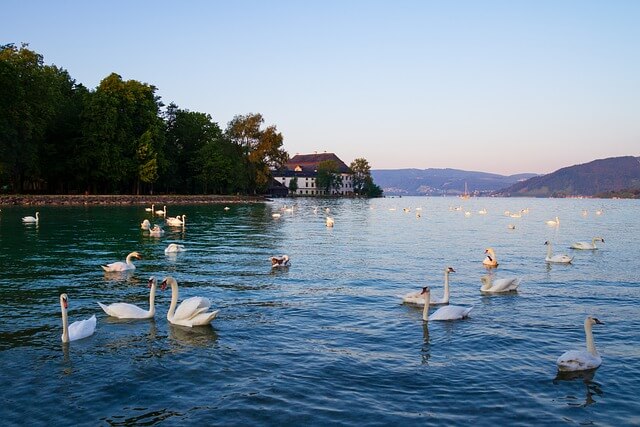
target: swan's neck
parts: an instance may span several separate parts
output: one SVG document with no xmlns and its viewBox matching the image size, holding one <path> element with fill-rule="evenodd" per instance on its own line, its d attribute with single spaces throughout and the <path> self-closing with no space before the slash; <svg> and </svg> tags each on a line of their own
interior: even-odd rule
<svg viewBox="0 0 640 427">
<path fill-rule="evenodd" d="M 448 303 L 450 297 L 449 280 L 449 272 L 445 271 L 444 281 L 444 285 L 443 302 Z"/>
<path fill-rule="evenodd" d="M 131 254 L 129 254 L 126 258 L 126 264 L 131 265 L 132 263 L 131 258 L 132 260 L 133 255 Z"/>
<path fill-rule="evenodd" d="M 482 278 L 482 283 L 481 290 L 489 290 L 491 287 L 491 283 L 490 279 L 486 278 Z"/>
<path fill-rule="evenodd" d="M 592 325 L 588 319 L 587 319 L 584 326 L 586 338 L 586 342 L 587 350 L 590 353 L 594 356 L 598 356 L 598 354 L 595 347 L 592 330 Z"/>
<path fill-rule="evenodd" d="M 35 217 L 37 222 L 39 219 L 39 212 L 36 212 Z"/>
<path fill-rule="evenodd" d="M 423 321 L 428 322 L 428 312 L 430 304 L 429 305 L 430 297 L 430 293 L 426 293 L 424 296 L 424 299 L 425 303 L 423 309 L 423 313 L 422 315 Z"/>
<path fill-rule="evenodd" d="M 547 246 L 547 258 L 551 258 L 552 256 L 552 247 L 551 243 L 548 243 Z"/>
<path fill-rule="evenodd" d="M 149 298 L 149 312 L 151 316 L 155 316 L 155 297 L 157 285 L 155 281 L 154 281 L 151 286 Z"/>
<path fill-rule="evenodd" d="M 68 317 L 67 309 L 65 309 L 63 305 L 62 308 L 62 321 L 63 327 L 62 342 L 64 343 L 68 343 L 69 341 Z"/>
<path fill-rule="evenodd" d="M 173 280 L 170 282 L 172 293 L 171 301 L 169 309 L 167 313 L 167 319 L 169 320 L 173 319 L 179 295 L 179 292 L 177 283 Z"/>
</svg>

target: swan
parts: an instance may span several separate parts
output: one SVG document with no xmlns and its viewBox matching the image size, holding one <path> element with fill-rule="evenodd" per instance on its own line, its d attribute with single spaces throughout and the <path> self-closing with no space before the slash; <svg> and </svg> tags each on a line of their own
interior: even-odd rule
<svg viewBox="0 0 640 427">
<path fill-rule="evenodd" d="M 219 311 L 207 312 L 211 305 L 209 298 L 197 297 L 191 297 L 184 300 L 180 304 L 176 309 L 179 293 L 177 282 L 172 276 L 166 276 L 162 283 L 162 291 L 166 288 L 167 284 L 171 285 L 172 295 L 170 307 L 167 313 L 167 320 L 172 324 L 190 327 L 197 326 L 208 325 L 217 315 Z"/>
<path fill-rule="evenodd" d="M 563 254 L 556 255 L 552 255 L 552 244 L 547 240 L 544 244 L 548 246 L 547 253 L 545 260 L 548 264 L 549 263 L 568 264 L 572 262 L 573 258 Z"/>
<path fill-rule="evenodd" d="M 22 222 L 25 223 L 38 223 L 39 221 L 39 212 L 35 212 L 35 217 L 31 216 L 28 216 L 22 217 Z"/>
<path fill-rule="evenodd" d="M 441 305 L 448 304 L 450 296 L 449 281 L 449 274 L 456 271 L 451 267 L 446 267 L 444 271 L 444 284 L 443 299 L 430 299 L 429 302 L 430 305 Z M 408 303 L 423 305 L 425 301 L 424 296 L 424 287 L 422 290 L 408 293 L 402 296 L 403 302 Z"/>
<path fill-rule="evenodd" d="M 558 215 L 557 217 L 556 215 L 555 220 L 548 220 L 547 219 L 546 224 L 551 226 L 555 226 L 559 225 L 560 221 Z"/>
<path fill-rule="evenodd" d="M 148 219 L 144 219 L 142 223 L 140 224 L 141 228 L 141 229 L 146 230 L 150 230 L 151 226 L 151 225 Z"/>
<path fill-rule="evenodd" d="M 602 360 L 595 347 L 592 330 L 592 325 L 597 324 L 604 324 L 596 318 L 588 316 L 584 322 L 584 327 L 586 339 L 586 343 L 587 351 L 571 350 L 564 353 L 557 359 L 557 366 L 559 371 L 580 371 L 598 368 L 601 364 Z"/>
<path fill-rule="evenodd" d="M 455 320 L 466 318 L 472 309 L 472 307 L 467 308 L 462 306 L 448 305 L 439 308 L 429 316 L 428 313 L 429 305 L 425 304 L 423 308 L 423 320 L 426 321 Z M 430 298 L 430 291 L 428 287 L 424 287 L 422 293 L 424 294 L 423 299 Z"/>
<path fill-rule="evenodd" d="M 167 205 L 163 206 L 163 210 L 156 210 L 155 213 L 156 215 L 161 216 L 166 216 L 167 208 L 166 210 L 166 206 Z"/>
<path fill-rule="evenodd" d="M 494 251 L 493 248 L 486 248 L 485 251 L 486 256 L 484 260 L 483 261 L 483 265 L 487 266 L 488 267 L 497 267 L 498 265 L 497 259 Z"/>
<path fill-rule="evenodd" d="M 145 208 L 145 211 L 148 212 L 154 212 L 154 209 L 155 205 L 153 203 L 150 208 Z"/>
<path fill-rule="evenodd" d="M 290 262 L 289 256 L 287 255 L 283 255 L 281 256 L 272 256 L 270 259 L 272 264 L 271 267 L 274 268 L 278 268 L 289 267 L 290 265 L 289 260 Z"/>
<path fill-rule="evenodd" d="M 182 252 L 186 250 L 184 246 L 184 245 L 177 244 L 175 243 L 171 243 L 165 248 L 164 253 L 166 254 L 173 253 Z"/>
<path fill-rule="evenodd" d="M 491 280 L 493 279 L 490 275 L 486 275 L 481 278 L 482 284 L 481 288 L 481 292 L 490 293 L 501 293 L 513 291 L 516 291 L 520 283 L 520 278 L 512 278 Z"/>
<path fill-rule="evenodd" d="M 574 243 L 569 247 L 573 249 L 588 250 L 597 250 L 596 241 L 600 241 L 600 242 L 604 243 L 604 239 L 601 237 L 594 237 L 591 243 L 585 242 L 578 242 Z"/>
<path fill-rule="evenodd" d="M 179 216 L 166 218 L 166 221 L 167 225 L 172 226 L 183 226 L 185 225 L 186 215 L 177 215 Z"/>
<path fill-rule="evenodd" d="M 277 219 L 281 217 L 281 214 L 279 213 L 273 213 L 272 216 L 274 219 Z"/>
<path fill-rule="evenodd" d="M 62 342 L 65 343 L 85 338 L 92 335 L 95 331 L 96 327 L 96 319 L 95 315 L 85 320 L 76 321 L 69 325 L 68 322 L 68 297 L 66 293 L 60 294 L 60 300 L 63 328 L 63 333 L 61 337 Z"/>
<path fill-rule="evenodd" d="M 514 224 L 508 224 L 507 228 L 511 230 L 514 230 L 516 228 Z"/>
<path fill-rule="evenodd" d="M 149 299 L 149 310 L 145 310 L 135 305 L 127 303 L 114 303 L 107 306 L 97 301 L 98 305 L 99 305 L 107 315 L 121 319 L 149 319 L 154 317 L 155 313 L 155 307 L 154 303 L 157 284 L 155 277 L 151 276 L 148 282 L 148 287 L 150 288 Z"/>
<path fill-rule="evenodd" d="M 120 261 L 101 266 L 105 272 L 117 272 L 122 271 L 133 270 L 137 267 L 132 263 L 132 258 L 138 259 L 142 258 L 140 254 L 136 251 L 135 251 L 128 254 L 124 263 Z"/>
<path fill-rule="evenodd" d="M 154 237 L 158 237 L 162 236 L 165 232 L 160 226 L 156 225 L 155 224 L 153 228 L 149 230 L 149 235 Z"/>
<path fill-rule="evenodd" d="M 329 227 L 333 227 L 334 225 L 334 219 L 331 217 L 326 217 L 326 226 Z"/>
</svg>

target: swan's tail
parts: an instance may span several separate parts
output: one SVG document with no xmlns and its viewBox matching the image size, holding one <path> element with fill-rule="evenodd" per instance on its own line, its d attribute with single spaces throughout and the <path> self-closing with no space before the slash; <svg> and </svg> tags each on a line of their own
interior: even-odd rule
<svg viewBox="0 0 640 427">
<path fill-rule="evenodd" d="M 107 266 L 103 266 L 105 265 L 101 266 L 102 268 L 105 272 L 109 272 L 110 270 L 111 269 Z"/>
<path fill-rule="evenodd" d="M 103 304 L 99 302 L 96 303 L 103 309 L 103 310 L 107 315 L 111 315 L 110 314 L 108 310 L 108 307 Z"/>
</svg>

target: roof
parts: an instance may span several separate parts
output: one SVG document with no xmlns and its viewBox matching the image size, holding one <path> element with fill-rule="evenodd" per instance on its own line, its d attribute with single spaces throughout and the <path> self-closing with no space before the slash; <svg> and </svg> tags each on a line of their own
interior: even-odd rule
<svg viewBox="0 0 640 427">
<path fill-rule="evenodd" d="M 298 154 L 294 156 L 285 164 L 286 170 L 295 171 L 297 167 L 302 168 L 301 172 L 312 173 L 316 173 L 319 163 L 325 161 L 331 161 L 335 162 L 340 173 L 352 173 L 351 169 L 339 158 L 333 153 L 328 153 L 305 154 Z"/>
</svg>

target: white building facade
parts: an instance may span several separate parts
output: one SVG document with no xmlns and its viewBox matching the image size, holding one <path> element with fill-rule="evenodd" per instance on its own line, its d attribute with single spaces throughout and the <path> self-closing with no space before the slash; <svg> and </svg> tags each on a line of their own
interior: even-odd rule
<svg viewBox="0 0 640 427">
<path fill-rule="evenodd" d="M 290 189 L 292 181 L 297 181 L 297 189 L 294 193 L 290 190 L 289 195 L 308 196 L 337 195 L 353 195 L 353 173 L 348 166 L 333 153 L 317 153 L 313 154 L 298 154 L 290 159 L 287 163 L 285 169 L 274 173 L 274 179 Z M 342 184 L 337 188 L 332 188 L 330 193 L 318 188 L 316 183 L 318 164 L 324 161 L 332 161 L 337 165 L 339 174 L 342 179 Z"/>
</svg>

